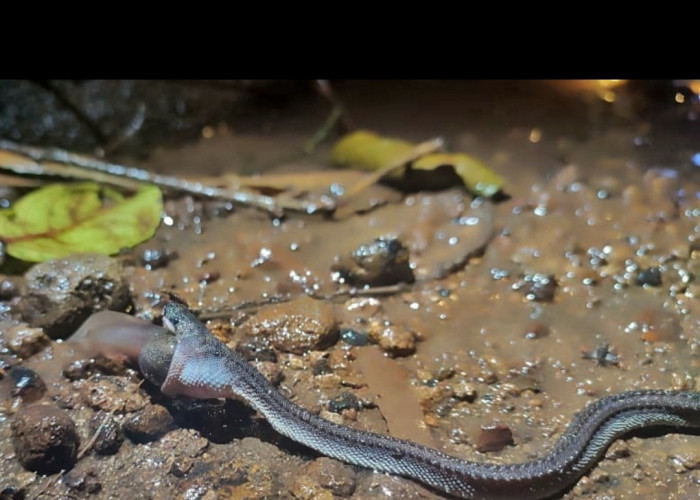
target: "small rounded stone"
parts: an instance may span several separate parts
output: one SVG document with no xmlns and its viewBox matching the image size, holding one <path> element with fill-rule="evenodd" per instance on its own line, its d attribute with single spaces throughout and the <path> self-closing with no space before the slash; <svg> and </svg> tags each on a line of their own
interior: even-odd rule
<svg viewBox="0 0 700 500">
<path fill-rule="evenodd" d="M 23 466 L 28 470 L 42 474 L 52 474 L 72 468 L 76 461 L 79 444 L 79 439 L 75 425 L 67 412 L 54 406 L 36 404 L 27 407 L 18 413 L 11 425 L 13 436 L 13 446 L 18 459 Z"/>
</svg>

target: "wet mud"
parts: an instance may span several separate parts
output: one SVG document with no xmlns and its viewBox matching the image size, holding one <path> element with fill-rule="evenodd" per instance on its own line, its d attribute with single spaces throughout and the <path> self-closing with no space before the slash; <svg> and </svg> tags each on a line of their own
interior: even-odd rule
<svg viewBox="0 0 700 500">
<path fill-rule="evenodd" d="M 506 178 L 505 197 L 495 201 L 475 199 L 460 187 L 395 196 L 374 210 L 336 220 L 297 213 L 278 219 L 257 210 L 186 197 L 168 198 L 162 225 L 152 240 L 107 260 L 79 256 L 2 278 L 14 292 L 0 296 L 0 498 L 269 499 L 446 498 L 418 483 L 331 460 L 276 434 L 259 416 L 238 402 L 172 400 L 162 395 L 126 361 L 112 356 L 93 358 L 61 339 L 91 312 L 114 308 L 157 323 L 167 294 L 174 293 L 201 314 L 216 335 L 247 358 L 291 400 L 342 425 L 414 439 L 464 459 L 505 464 L 545 455 L 577 411 L 599 397 L 639 388 L 700 390 L 700 168 L 691 160 L 700 150 L 700 130 L 689 105 L 669 100 L 639 106 L 636 94 L 620 89 L 617 101 L 607 103 L 594 93 L 543 83 L 431 82 L 340 82 L 337 89 L 358 122 L 386 134 L 417 140 L 444 134 L 452 150 L 475 155 Z M 593 470 L 557 499 L 694 499 L 700 492 L 700 443 L 698 435 L 640 435 L 617 441 Z M 222 129 L 213 136 L 180 148 L 154 151 L 144 166 L 168 172 L 215 174 L 200 162 L 243 172 L 255 165 L 273 165 L 279 173 L 329 168 L 325 149 L 310 157 L 284 160 L 312 134 L 323 108 L 315 102 L 276 119 L 266 132 Z"/>
</svg>

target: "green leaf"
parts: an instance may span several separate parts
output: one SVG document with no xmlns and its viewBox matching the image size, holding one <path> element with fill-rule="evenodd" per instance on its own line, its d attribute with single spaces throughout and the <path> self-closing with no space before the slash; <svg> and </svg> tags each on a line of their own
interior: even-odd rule
<svg viewBox="0 0 700 500">
<path fill-rule="evenodd" d="M 5 242 L 7 254 L 26 261 L 38 262 L 64 257 L 72 253 L 93 252 L 110 255 L 149 239 L 159 225 L 162 211 L 162 194 L 157 186 L 145 185 L 133 196 L 126 198 L 116 191 L 93 183 L 77 183 L 73 184 L 55 184 L 43 187 L 24 196 L 9 209 L 0 211 L 0 238 Z"/>
<path fill-rule="evenodd" d="M 501 190 L 503 185 L 503 178 L 484 164 L 475 158 L 463 153 L 443 153 L 425 152 L 416 154 L 417 145 L 403 140 L 383 137 L 372 132 L 361 130 L 346 135 L 337 143 L 331 153 L 331 160 L 336 164 L 353 166 L 361 169 L 375 171 L 403 165 L 412 170 L 435 171 L 445 166 L 451 167 L 460 178 L 465 187 L 475 194 L 486 197 L 491 197 Z M 396 178 L 404 174 L 405 168 L 386 171 L 385 176 Z M 440 174 L 435 172 L 435 177 Z"/>
</svg>

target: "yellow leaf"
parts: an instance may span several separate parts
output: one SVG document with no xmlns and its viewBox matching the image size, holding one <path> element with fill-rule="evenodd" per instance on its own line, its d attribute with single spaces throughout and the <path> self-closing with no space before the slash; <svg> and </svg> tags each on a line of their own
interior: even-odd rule
<svg viewBox="0 0 700 500">
<path fill-rule="evenodd" d="M 472 157 L 462 153 L 432 153 L 424 156 L 418 159 L 411 164 L 411 168 L 419 170 L 434 170 L 442 166 L 451 166 L 462 180 L 467 188 L 474 193 L 486 197 L 491 197 L 497 193 L 501 188 L 503 184 L 503 178 L 478 160 Z"/>
<path fill-rule="evenodd" d="M 462 153 L 435 153 L 435 146 L 440 141 L 433 141 L 416 145 L 404 140 L 383 137 L 373 132 L 361 130 L 346 135 L 336 144 L 331 154 L 331 160 L 336 164 L 353 166 L 360 169 L 372 171 L 382 176 L 395 178 L 404 174 L 403 168 L 407 167 L 414 170 L 433 171 L 445 166 L 451 167 L 462 181 L 465 187 L 475 194 L 486 197 L 491 197 L 501 190 L 503 183 L 502 177 L 475 158 Z"/>
</svg>

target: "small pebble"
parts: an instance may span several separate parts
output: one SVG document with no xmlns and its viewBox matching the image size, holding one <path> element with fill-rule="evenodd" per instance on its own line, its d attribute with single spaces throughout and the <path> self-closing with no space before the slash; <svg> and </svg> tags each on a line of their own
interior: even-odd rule
<svg viewBox="0 0 700 500">
<path fill-rule="evenodd" d="M 439 418 L 434 414 L 432 413 L 428 413 L 424 415 L 423 420 L 426 425 L 430 427 L 438 427 L 440 423 L 440 422 Z"/>
<path fill-rule="evenodd" d="M 123 428 L 126 435 L 133 441 L 137 443 L 144 443 L 156 440 L 173 428 L 173 418 L 164 406 L 158 405 L 148 405 L 143 410 L 128 418 L 124 422 Z"/>
<path fill-rule="evenodd" d="M 611 348 L 608 343 L 604 343 L 595 348 L 594 350 L 582 353 L 583 359 L 588 359 L 595 360 L 598 366 L 617 366 L 619 363 L 619 359 L 614 348 Z"/>
<path fill-rule="evenodd" d="M 558 284 L 554 276 L 537 273 L 524 276 L 522 280 L 512 286 L 514 290 L 519 290 L 524 293 L 527 300 L 541 302 L 551 302 L 554 298 L 555 292 L 558 286 Z"/>
<path fill-rule="evenodd" d="M 254 361 L 251 363 L 273 386 L 278 386 L 283 379 L 284 375 L 278 364 L 273 362 L 267 361 Z"/>
<path fill-rule="evenodd" d="M 177 457 L 172 463 L 170 469 L 170 473 L 176 477 L 183 477 L 191 470 L 194 465 L 194 460 L 189 457 Z"/>
<path fill-rule="evenodd" d="M 236 345 L 235 351 L 243 356 L 248 361 L 266 361 L 276 363 L 278 358 L 276 351 L 270 347 L 263 339 L 253 338 L 249 339 L 245 339 Z"/>
<path fill-rule="evenodd" d="M 24 403 L 30 403 L 35 402 L 42 398 L 46 392 L 47 387 L 43 380 L 34 370 L 21 366 L 15 366 L 9 373 L 9 378 L 12 383 L 11 393 L 13 397 L 21 397 Z"/>
<path fill-rule="evenodd" d="M 23 488 L 15 486 L 5 486 L 0 492 L 0 500 L 25 500 L 26 496 L 26 490 Z"/>
<path fill-rule="evenodd" d="M 94 372 L 94 360 L 90 359 L 80 359 L 72 362 L 63 369 L 63 376 L 72 381 L 77 380 L 85 379 L 91 376 Z"/>
<path fill-rule="evenodd" d="M 71 469 L 76 462 L 79 440 L 75 425 L 67 412 L 56 407 L 48 405 L 35 404 L 27 407 L 16 415 L 11 425 L 13 436 L 13 446 L 18 460 L 26 469 L 41 474 L 53 474 L 63 470 Z"/>
<path fill-rule="evenodd" d="M 626 441 L 622 440 L 617 440 L 609 447 L 605 454 L 605 458 L 609 460 L 616 460 L 622 458 L 629 457 L 631 453 L 628 445 Z"/>
<path fill-rule="evenodd" d="M 662 284 L 662 278 L 660 269 L 657 267 L 651 267 L 651 268 L 640 270 L 636 278 L 635 279 L 635 283 L 640 286 L 644 286 L 657 287 Z"/>
<path fill-rule="evenodd" d="M 119 449 L 124 440 L 124 435 L 120 423 L 115 420 L 112 415 L 103 412 L 99 412 L 92 417 L 89 425 L 91 434 L 100 429 L 93 446 L 95 452 L 101 455 L 111 455 L 116 453 Z"/>
<path fill-rule="evenodd" d="M 0 301 L 7 301 L 12 299 L 20 295 L 21 291 L 20 287 L 16 281 L 10 278 L 4 278 L 0 280 Z"/>
<path fill-rule="evenodd" d="M 510 428 L 505 425 L 498 423 L 497 423 L 486 426 L 482 426 L 476 442 L 476 447 L 477 451 L 482 452 L 499 451 L 506 446 L 515 444 L 514 443 L 512 432 Z"/>
<path fill-rule="evenodd" d="M 98 474 L 95 469 L 90 466 L 83 466 L 82 462 L 70 471 L 63 477 L 62 482 L 70 489 L 74 491 L 83 492 L 89 494 L 96 494 L 100 492 L 102 488 L 102 485 L 99 479 Z"/>
<path fill-rule="evenodd" d="M 313 364 L 312 368 L 312 372 L 314 376 L 331 373 L 332 371 L 328 358 L 323 357 L 319 359 Z"/>
<path fill-rule="evenodd" d="M 334 495 L 329 491 L 325 489 L 313 479 L 305 475 L 300 475 L 295 478 L 289 489 L 292 496 L 295 500 L 334 500 Z"/>
<path fill-rule="evenodd" d="M 342 341 L 349 345 L 354 346 L 363 346 L 369 344 L 369 335 L 365 332 L 360 331 L 353 329 L 342 329 L 340 332 L 340 337 Z"/>
<path fill-rule="evenodd" d="M 381 349 L 390 355 L 395 357 L 406 356 L 414 353 L 416 349 L 416 341 L 414 335 L 408 330 L 397 325 L 386 325 L 381 322 L 371 322 L 369 333 L 371 339 L 380 346 Z"/>
<path fill-rule="evenodd" d="M 141 255 L 141 262 L 145 269 L 150 270 L 161 268 L 167 266 L 171 259 L 177 256 L 177 252 L 170 252 L 164 248 L 160 247 L 145 248 Z"/>
<path fill-rule="evenodd" d="M 402 282 L 413 283 L 415 279 L 410 261 L 410 249 L 397 238 L 378 238 L 368 244 L 361 245 L 348 255 L 337 258 L 337 262 L 333 264 L 332 271 L 337 272 L 341 278 L 348 284 L 355 285 L 385 286 Z"/>
<path fill-rule="evenodd" d="M 452 389 L 453 389 L 455 398 L 462 401 L 472 402 L 476 399 L 477 393 L 475 386 L 465 380 L 460 380 L 452 384 Z"/>
<path fill-rule="evenodd" d="M 8 349 L 14 354 L 25 359 L 38 352 L 42 349 L 49 343 L 49 339 L 41 328 L 36 328 L 30 327 L 25 324 L 21 324 L 8 329 L 5 336 Z"/>
<path fill-rule="evenodd" d="M 435 404 L 433 408 L 433 412 L 440 418 L 446 418 L 451 412 L 457 403 L 456 398 L 450 397 L 446 397 Z"/>
<path fill-rule="evenodd" d="M 344 410 L 350 409 L 359 410 L 360 408 L 360 404 L 356 395 L 348 391 L 344 391 L 336 398 L 332 400 L 328 404 L 328 411 L 336 413 L 340 413 Z"/>
</svg>

